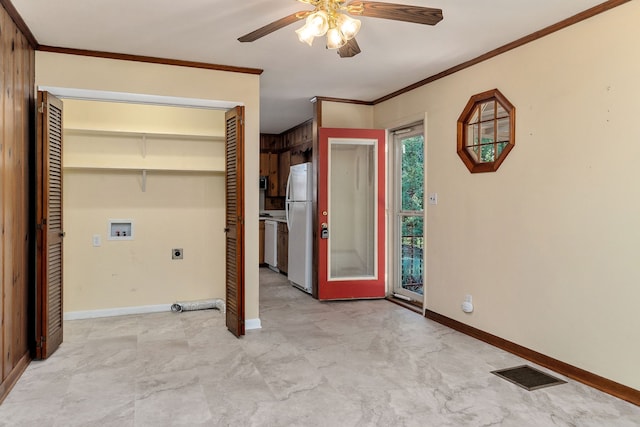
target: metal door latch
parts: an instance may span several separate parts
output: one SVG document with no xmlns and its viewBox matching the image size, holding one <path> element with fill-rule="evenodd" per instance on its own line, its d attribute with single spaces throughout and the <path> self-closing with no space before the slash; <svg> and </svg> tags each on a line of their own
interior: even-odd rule
<svg viewBox="0 0 640 427">
<path fill-rule="evenodd" d="M 321 236 L 319 236 L 323 239 L 328 239 L 329 237 L 328 223 L 322 223 L 321 226 Z"/>
</svg>

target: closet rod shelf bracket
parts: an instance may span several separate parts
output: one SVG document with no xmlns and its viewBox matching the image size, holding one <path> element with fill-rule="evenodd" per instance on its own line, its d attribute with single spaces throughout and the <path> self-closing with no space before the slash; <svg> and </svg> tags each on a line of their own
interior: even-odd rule
<svg viewBox="0 0 640 427">
<path fill-rule="evenodd" d="M 143 133 L 141 141 L 141 146 L 142 158 L 146 158 L 147 152 L 147 135 Z"/>
<path fill-rule="evenodd" d="M 147 173 L 147 171 L 148 170 L 144 169 L 142 171 L 142 177 L 141 186 L 142 192 L 146 192 Z"/>
</svg>

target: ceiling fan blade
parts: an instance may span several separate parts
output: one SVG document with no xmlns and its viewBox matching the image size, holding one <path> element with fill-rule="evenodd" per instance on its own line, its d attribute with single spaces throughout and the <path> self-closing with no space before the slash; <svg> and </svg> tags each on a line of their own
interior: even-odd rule
<svg viewBox="0 0 640 427">
<path fill-rule="evenodd" d="M 270 23 L 254 31 L 242 36 L 237 39 L 241 42 L 252 42 L 269 34 L 293 23 L 307 16 L 307 14 L 301 12 L 297 12 L 280 19 Z"/>
<path fill-rule="evenodd" d="M 361 51 L 357 42 L 354 37 L 353 39 L 348 40 L 347 43 L 338 49 L 338 53 L 341 58 L 345 58 L 352 57 L 360 53 Z"/>
<path fill-rule="evenodd" d="M 398 4 L 369 1 L 354 1 L 347 5 L 347 9 L 350 14 L 368 17 L 380 18 L 421 24 L 430 25 L 435 25 L 443 19 L 442 10 L 440 9 Z"/>
</svg>

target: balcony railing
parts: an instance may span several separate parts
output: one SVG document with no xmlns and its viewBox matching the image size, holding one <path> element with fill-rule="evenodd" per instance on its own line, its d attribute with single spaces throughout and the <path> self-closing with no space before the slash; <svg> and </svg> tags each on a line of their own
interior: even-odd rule
<svg viewBox="0 0 640 427">
<path fill-rule="evenodd" d="M 419 294 L 423 294 L 423 261 L 424 239 L 423 235 L 403 235 L 401 240 L 402 244 L 402 269 L 401 274 L 402 288 Z"/>
</svg>

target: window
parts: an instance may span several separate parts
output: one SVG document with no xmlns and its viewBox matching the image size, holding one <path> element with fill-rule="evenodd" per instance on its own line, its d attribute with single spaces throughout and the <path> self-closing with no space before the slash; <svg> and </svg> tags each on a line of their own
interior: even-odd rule
<svg viewBox="0 0 640 427">
<path fill-rule="evenodd" d="M 460 116 L 457 123 L 457 152 L 471 173 L 492 172 L 497 170 L 515 144 L 515 107 L 496 89 L 472 96 Z"/>
</svg>

